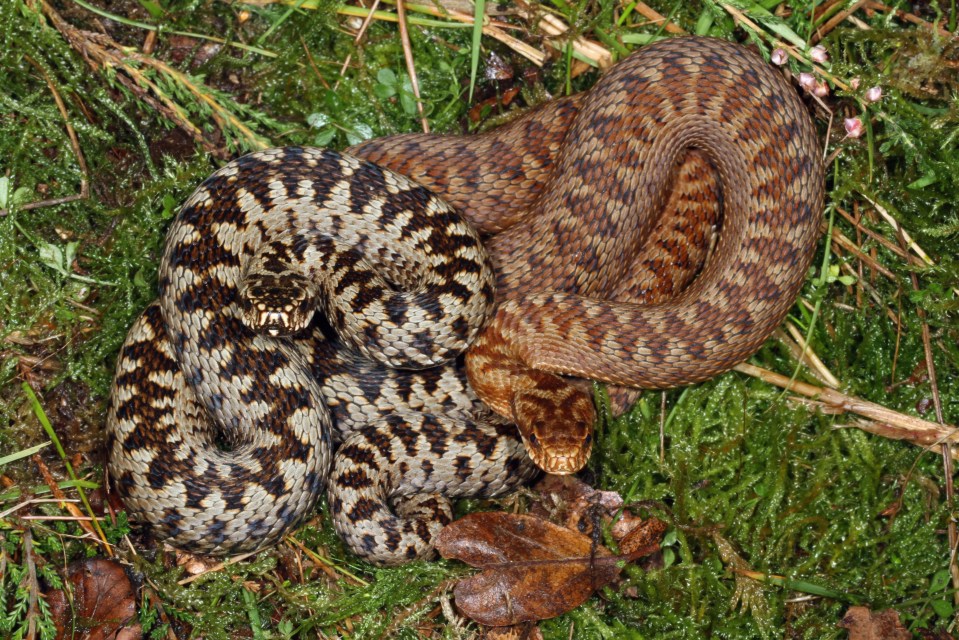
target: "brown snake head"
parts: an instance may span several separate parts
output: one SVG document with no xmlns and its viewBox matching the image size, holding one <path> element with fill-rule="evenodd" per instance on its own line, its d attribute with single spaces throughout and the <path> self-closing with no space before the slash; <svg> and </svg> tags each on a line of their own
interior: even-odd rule
<svg viewBox="0 0 959 640">
<path fill-rule="evenodd" d="M 562 475 L 576 473 L 587 463 L 591 452 L 593 428 L 596 418 L 595 408 L 589 395 L 556 375 L 531 370 L 526 384 L 512 395 L 512 413 L 530 457 L 536 465 L 548 473 Z"/>
</svg>

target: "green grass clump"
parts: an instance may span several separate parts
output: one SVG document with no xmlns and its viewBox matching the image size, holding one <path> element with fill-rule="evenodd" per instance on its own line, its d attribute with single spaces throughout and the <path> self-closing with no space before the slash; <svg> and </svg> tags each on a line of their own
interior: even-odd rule
<svg viewBox="0 0 959 640">
<path fill-rule="evenodd" d="M 341 148 L 375 136 L 420 130 L 420 116 L 395 23 L 374 19 L 358 47 L 351 28 L 360 8 L 313 1 L 249 5 L 146 0 L 96 4 L 13 0 L 0 4 L 0 284 L 0 458 L 0 513 L 51 492 L 35 461 L 15 454 L 49 440 L 37 416 L 48 416 L 66 453 L 47 447 L 38 454 L 69 498 L 102 484 L 102 419 L 117 351 L 134 317 L 155 297 L 157 264 L 169 221 L 197 184 L 230 157 L 268 145 L 306 144 Z M 662 638 L 845 638 L 836 624 L 851 604 L 897 609 L 909 631 L 953 629 L 956 602 L 946 531 L 953 513 L 939 455 L 851 428 L 856 418 L 824 412 L 756 379 L 730 372 L 707 383 L 665 394 L 647 393 L 625 417 L 603 423 L 589 474 L 595 486 L 615 491 L 670 524 L 662 556 L 646 568 L 626 567 L 623 580 L 571 613 L 540 625 L 548 638 Z M 829 229 L 791 319 L 846 393 L 935 422 L 937 401 L 948 424 L 959 421 L 959 307 L 955 194 L 959 192 L 959 44 L 937 30 L 956 27 L 955 8 L 942 2 L 917 26 L 887 14 L 855 12 L 871 29 L 845 21 L 824 36 L 831 61 L 815 73 L 830 84 L 829 113 L 810 99 L 826 144 Z M 138 594 L 141 622 L 151 637 L 377 637 L 468 636 L 444 618 L 450 581 L 467 571 L 456 563 L 419 563 L 396 569 L 376 570 L 343 550 L 323 511 L 289 543 L 190 582 L 165 553 L 118 551 L 144 583 Z M 573 73 L 584 54 L 569 45 L 577 36 L 597 41 L 618 57 L 666 33 L 665 25 L 640 16 L 641 5 L 602 0 L 590 3 L 554 2 L 545 7 L 571 26 L 569 38 L 547 39 L 527 22 L 505 14 L 495 18 L 524 27 L 510 34 L 555 57 L 543 70 L 472 27 L 410 4 L 410 38 L 425 115 L 434 133 L 471 132 L 545 96 L 586 89 L 600 73 Z M 38 591 L 57 587 L 59 566 L 102 552 L 76 521 L 22 519 L 22 515 L 64 516 L 56 503 L 35 503 L 0 517 L 0 635 L 22 636 L 32 621 L 49 638 L 53 627 Z M 817 14 L 820 3 L 766 0 L 756 3 L 649 3 L 685 31 L 745 42 L 767 56 L 776 46 L 797 45 L 790 72 L 813 71 L 804 45 L 844 4 Z M 821 385 L 777 340 L 770 340 L 751 363 Z M 482 75 L 491 51 L 505 61 L 515 80 L 493 81 Z M 130 529 L 123 517 L 104 526 L 106 539 L 117 544 Z M 921 259 L 878 209 L 895 219 L 930 259 Z M 866 128 L 862 138 L 844 137 L 843 119 L 859 117 Z M 522 90 L 509 108 L 497 101 L 514 85 Z M 465 97 L 472 87 L 483 121 L 477 122 Z M 841 243 L 849 238 L 870 261 L 862 261 Z M 873 85 L 883 89 L 878 103 L 864 97 Z M 68 480 L 65 461 L 70 459 L 81 478 Z M 41 396 L 38 411 L 22 383 Z M 933 361 L 926 363 L 925 323 Z"/>
</svg>

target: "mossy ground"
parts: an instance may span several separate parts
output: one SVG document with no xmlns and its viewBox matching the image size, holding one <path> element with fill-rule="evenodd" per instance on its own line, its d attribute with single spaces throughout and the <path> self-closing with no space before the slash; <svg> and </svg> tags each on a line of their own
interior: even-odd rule
<svg viewBox="0 0 959 640">
<path fill-rule="evenodd" d="M 176 207 L 224 158 L 267 143 L 341 146 L 370 137 L 420 129 L 396 23 L 374 20 L 361 47 L 353 45 L 353 23 L 331 3 L 241 4 L 149 0 L 87 3 L 6 0 L 0 4 L 0 440 L 0 459 L 49 440 L 38 416 L 48 417 L 64 449 L 0 464 L 1 634 L 19 637 L 27 627 L 31 563 L 44 583 L 57 583 L 56 569 L 73 559 L 101 553 L 75 521 L 22 519 L 22 515 L 66 515 L 55 503 L 4 511 L 50 490 L 37 469 L 46 464 L 71 496 L 102 482 L 102 419 L 117 350 L 135 315 L 154 297 L 158 252 Z M 627 568 L 625 583 L 541 628 L 548 638 L 667 638 L 844 638 L 836 623 L 851 603 L 899 610 L 908 629 L 952 629 L 956 618 L 947 527 L 954 513 L 940 456 L 849 427 L 856 418 L 825 412 L 757 379 L 731 373 L 689 389 L 645 396 L 629 415 L 603 426 L 590 474 L 595 485 L 618 491 L 672 523 L 661 568 Z M 959 269 L 955 248 L 959 230 L 959 53 L 954 2 L 898 3 L 926 22 L 918 25 L 870 3 L 826 33 L 831 75 L 827 218 L 832 224 L 791 318 L 846 393 L 935 421 L 937 401 L 947 424 L 959 422 Z M 140 616 L 152 636 L 255 637 L 463 637 L 475 630 L 447 626 L 439 605 L 448 579 L 464 571 L 449 563 L 419 563 L 395 570 L 376 570 L 344 552 L 321 514 L 288 544 L 183 586 L 181 571 L 116 548 L 145 579 Z M 478 126 L 467 114 L 473 30 L 412 10 L 411 19 L 448 23 L 409 27 L 420 92 L 432 131 L 462 133 Z M 684 30 L 758 44 L 768 54 L 771 36 L 804 40 L 850 3 L 762 2 L 649 3 Z M 540 70 L 491 38 L 483 38 L 474 103 L 522 87 L 516 103 L 587 87 L 598 74 L 573 75 L 570 48 Z M 637 3 L 553 1 L 548 7 L 573 27 L 571 33 L 600 41 L 618 56 L 663 31 L 639 16 Z M 55 14 L 70 28 L 105 34 L 126 48 L 112 66 L 56 26 Z M 816 383 L 779 342 L 771 340 L 751 363 Z M 880 207 L 896 218 L 933 264 L 901 257 L 902 236 L 874 212 Z M 494 51 L 516 79 L 490 81 L 482 72 Z M 844 137 L 843 120 L 856 116 L 866 125 L 862 138 Z M 523 28 L 514 35 L 547 52 L 541 33 Z M 81 194 L 85 183 L 89 197 L 31 209 L 30 203 Z M 486 119 L 506 110 L 494 99 L 477 111 Z M 128 530 L 123 519 L 104 533 L 114 543 Z M 864 258 L 838 246 L 838 233 L 852 240 Z M 867 103 L 863 91 L 880 85 L 882 101 Z M 829 114 L 816 107 L 824 141 Z M 878 241 L 850 223 L 845 213 L 879 236 Z M 808 60 L 791 62 L 795 73 L 810 70 Z M 934 359 L 926 363 L 923 322 Z M 40 631 L 50 632 L 40 600 Z M 230 44 L 183 34 L 209 34 Z M 81 481 L 69 480 L 67 460 Z"/>
</svg>

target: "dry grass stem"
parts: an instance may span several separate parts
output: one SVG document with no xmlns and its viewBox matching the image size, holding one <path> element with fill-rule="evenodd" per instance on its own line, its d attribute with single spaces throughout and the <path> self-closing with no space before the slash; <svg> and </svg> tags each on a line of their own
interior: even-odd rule
<svg viewBox="0 0 959 640">
<path fill-rule="evenodd" d="M 824 37 L 869 1 L 867 0 L 857 0 L 854 4 L 847 8 L 840 11 L 820 27 L 816 29 L 814 34 L 810 39 L 810 44 L 816 44 L 821 41 Z"/>
<path fill-rule="evenodd" d="M 891 13 L 897 17 L 905 21 L 935 32 L 939 35 L 946 38 L 957 38 L 958 36 L 941 27 L 937 27 L 913 14 L 909 13 L 897 8 L 891 7 L 880 2 L 870 0 L 867 4 L 869 8 L 884 13 Z"/>
<path fill-rule="evenodd" d="M 665 31 L 678 35 L 685 35 L 687 32 L 679 26 L 667 20 L 667 18 L 643 2 L 636 2 L 634 10 L 655 24 L 660 24 Z"/>
<path fill-rule="evenodd" d="M 854 413 L 887 426 L 887 431 L 878 435 L 898 439 L 903 439 L 924 447 L 932 447 L 947 442 L 952 448 L 959 443 L 959 432 L 952 425 L 938 424 L 892 410 L 876 403 L 842 393 L 834 389 L 819 387 L 746 363 L 741 363 L 733 369 L 794 393 L 817 400 L 842 412 Z M 959 455 L 959 451 L 953 448 L 953 457 Z"/>
<path fill-rule="evenodd" d="M 354 46 L 358 49 L 361 45 L 367 30 L 373 19 L 375 12 L 380 4 L 380 0 L 374 0 L 372 5 L 369 9 L 369 12 L 363 21 L 354 39 Z M 346 55 L 339 71 L 339 77 L 334 85 L 333 90 L 337 90 L 352 59 L 352 50 Z"/>
<path fill-rule="evenodd" d="M 838 388 L 840 384 L 838 380 L 829 370 L 811 347 L 805 342 L 805 338 L 796 326 L 787 320 L 784 324 L 786 331 L 778 328 L 774 334 L 789 350 L 794 359 L 807 366 L 812 374 L 824 384 L 832 388 Z"/>
<path fill-rule="evenodd" d="M 178 581 L 177 585 L 184 586 L 210 573 L 221 571 L 228 566 L 241 562 L 256 555 L 257 551 L 253 551 L 231 557 L 225 561 L 219 562 L 196 574 Z"/>
<path fill-rule="evenodd" d="M 425 134 L 430 132 L 429 124 L 426 117 L 422 102 L 409 35 L 404 0 L 396 0 L 399 30 L 406 65 L 410 78 L 412 91 L 415 97 L 417 109 L 420 116 L 422 129 Z"/>
</svg>

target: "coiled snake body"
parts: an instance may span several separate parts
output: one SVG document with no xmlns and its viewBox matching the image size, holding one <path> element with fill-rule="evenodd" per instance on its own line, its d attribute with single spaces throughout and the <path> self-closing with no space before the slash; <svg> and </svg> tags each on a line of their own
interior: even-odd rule
<svg viewBox="0 0 959 640">
<path fill-rule="evenodd" d="M 500 304 L 492 324 L 467 355 L 468 377 L 486 404 L 520 425 L 527 447 L 552 451 L 545 464 L 565 472 L 579 463 L 594 411 L 588 394 L 555 374 L 592 378 L 630 387 L 673 386 L 707 378 L 750 355 L 782 319 L 804 278 L 812 254 L 822 195 L 822 173 L 812 124 L 795 94 L 779 74 L 734 44 L 700 38 L 663 41 L 645 48 L 610 71 L 589 94 L 552 103 L 502 128 L 476 137 L 397 136 L 364 144 L 351 151 L 413 178 L 415 183 L 346 155 L 303 149 L 272 150 L 246 156 L 219 170 L 187 201 L 170 231 L 160 271 L 160 298 L 136 321 L 120 354 L 108 422 L 111 472 L 128 508 L 175 544 L 206 552 L 238 552 L 271 543 L 308 514 L 325 482 L 334 438 L 340 444 L 328 490 L 336 527 L 353 549 L 379 563 L 393 563 L 427 553 L 433 533 L 450 516 L 441 496 L 499 493 L 525 481 L 533 471 L 510 424 L 488 417 L 464 381 L 462 369 L 445 364 L 478 335 L 493 295 L 493 274 L 475 232 L 423 186 L 439 193 L 488 236 Z M 705 260 L 722 201 L 722 232 L 701 274 L 678 296 Z M 663 263 L 680 273 L 657 284 L 652 272 Z M 553 424 L 562 442 L 549 441 Z"/>
<path fill-rule="evenodd" d="M 582 98 L 556 103 L 545 112 L 566 128 L 551 131 L 542 121 L 518 124 L 523 136 L 514 130 L 494 131 L 484 139 L 431 137 L 417 134 L 371 141 L 357 150 L 365 157 L 396 170 L 439 193 L 492 238 L 487 242 L 497 272 L 498 310 L 490 326 L 466 355 L 470 383 L 485 403 L 518 425 L 533 457 L 546 470 L 559 473 L 575 472 L 586 462 L 595 415 L 588 392 L 556 374 L 602 381 L 631 388 L 668 388 L 705 380 L 739 363 L 758 349 L 791 308 L 812 259 L 823 200 L 823 170 L 814 126 L 803 104 L 783 76 L 756 56 L 729 42 L 704 38 L 679 38 L 655 42 L 617 64 Z M 701 239 L 721 215 L 722 228 L 709 260 L 687 288 L 707 250 L 702 242 L 678 240 L 677 227 L 690 227 L 690 238 Z M 657 286 L 649 267 L 658 263 L 681 268 L 667 287 Z M 530 188 L 510 189 L 515 182 Z"/>
</svg>

